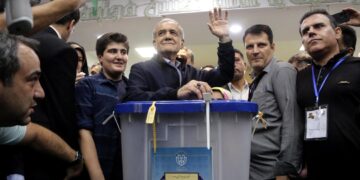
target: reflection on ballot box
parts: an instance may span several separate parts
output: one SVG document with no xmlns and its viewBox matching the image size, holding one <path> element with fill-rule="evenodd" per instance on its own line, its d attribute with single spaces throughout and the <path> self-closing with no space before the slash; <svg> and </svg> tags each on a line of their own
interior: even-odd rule
<svg viewBox="0 0 360 180">
<path fill-rule="evenodd" d="M 250 150 L 251 140 L 251 120 L 253 116 L 259 110 L 256 104 L 244 101 L 210 101 L 210 126 L 206 127 L 206 109 L 205 101 L 197 100 L 189 100 L 187 101 L 158 101 L 155 103 L 148 101 L 129 102 L 118 104 L 115 111 L 119 114 L 121 122 L 122 136 L 122 146 L 123 172 L 125 180 L 144 180 L 181 179 L 188 180 L 193 179 L 216 180 L 247 180 L 249 176 Z M 152 124 L 146 124 L 149 107 L 154 103 L 155 116 Z"/>
</svg>

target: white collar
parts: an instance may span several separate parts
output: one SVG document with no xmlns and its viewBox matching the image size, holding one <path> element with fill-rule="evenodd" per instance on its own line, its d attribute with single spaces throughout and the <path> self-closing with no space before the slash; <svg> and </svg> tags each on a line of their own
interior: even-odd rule
<svg viewBox="0 0 360 180">
<path fill-rule="evenodd" d="M 164 57 L 163 59 L 166 60 L 164 61 L 171 65 L 175 67 L 179 67 L 181 63 L 180 62 L 176 60 L 175 63 L 175 65 L 171 63 L 173 62 L 169 59 Z"/>
<path fill-rule="evenodd" d="M 62 39 L 60 34 L 56 29 L 56 28 L 51 25 L 50 24 L 50 28 L 52 28 L 56 33 L 59 38 Z"/>
</svg>

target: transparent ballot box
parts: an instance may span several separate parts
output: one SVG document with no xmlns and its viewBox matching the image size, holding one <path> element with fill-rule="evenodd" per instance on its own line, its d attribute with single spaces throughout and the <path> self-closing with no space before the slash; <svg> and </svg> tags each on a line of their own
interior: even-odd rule
<svg viewBox="0 0 360 180">
<path fill-rule="evenodd" d="M 232 180 L 247 180 L 249 176 L 250 150 L 251 140 L 251 120 L 258 110 L 257 104 L 244 101 L 225 101 L 223 100 L 211 101 L 209 105 L 209 121 L 207 121 L 205 101 L 199 100 L 190 100 L 186 101 L 158 101 L 155 103 L 156 111 L 153 124 L 146 124 L 148 111 L 153 102 L 149 101 L 134 101 L 118 104 L 115 109 L 120 118 L 121 124 L 121 130 L 123 169 L 124 180 L 149 180 L 176 179 Z"/>
</svg>

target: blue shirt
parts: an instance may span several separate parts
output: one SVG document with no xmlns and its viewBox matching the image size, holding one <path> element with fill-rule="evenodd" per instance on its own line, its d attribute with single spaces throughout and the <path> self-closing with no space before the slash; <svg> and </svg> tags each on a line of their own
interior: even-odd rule
<svg viewBox="0 0 360 180">
<path fill-rule="evenodd" d="M 112 81 L 107 79 L 102 72 L 97 75 L 86 77 L 78 82 L 75 89 L 75 94 L 77 113 L 76 111 L 77 122 L 79 129 L 86 129 L 91 131 L 97 151 L 98 156 L 102 170 L 106 179 L 109 179 L 111 173 L 114 165 L 115 164 L 116 154 L 120 152 L 121 142 L 120 133 L 118 129 L 114 118 L 103 125 L 103 121 L 113 113 L 115 105 L 121 101 L 125 95 L 126 91 L 127 81 L 124 77 L 122 81 Z"/>
</svg>

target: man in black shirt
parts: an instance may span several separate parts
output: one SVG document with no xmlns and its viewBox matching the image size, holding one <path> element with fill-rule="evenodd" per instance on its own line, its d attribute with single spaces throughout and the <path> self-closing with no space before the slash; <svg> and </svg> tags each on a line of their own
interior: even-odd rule
<svg viewBox="0 0 360 180">
<path fill-rule="evenodd" d="M 360 72 L 360 58 L 349 57 L 346 51 L 341 51 L 338 43 L 342 35 L 341 29 L 332 17 L 324 10 L 314 10 L 307 13 L 301 18 L 300 25 L 300 33 L 305 50 L 313 57 L 313 64 L 298 73 L 297 82 L 297 96 L 298 102 L 304 113 L 305 121 L 305 154 L 309 179 L 352 179 L 358 176 L 357 170 L 358 166 L 352 164 L 360 162 Z"/>
</svg>

